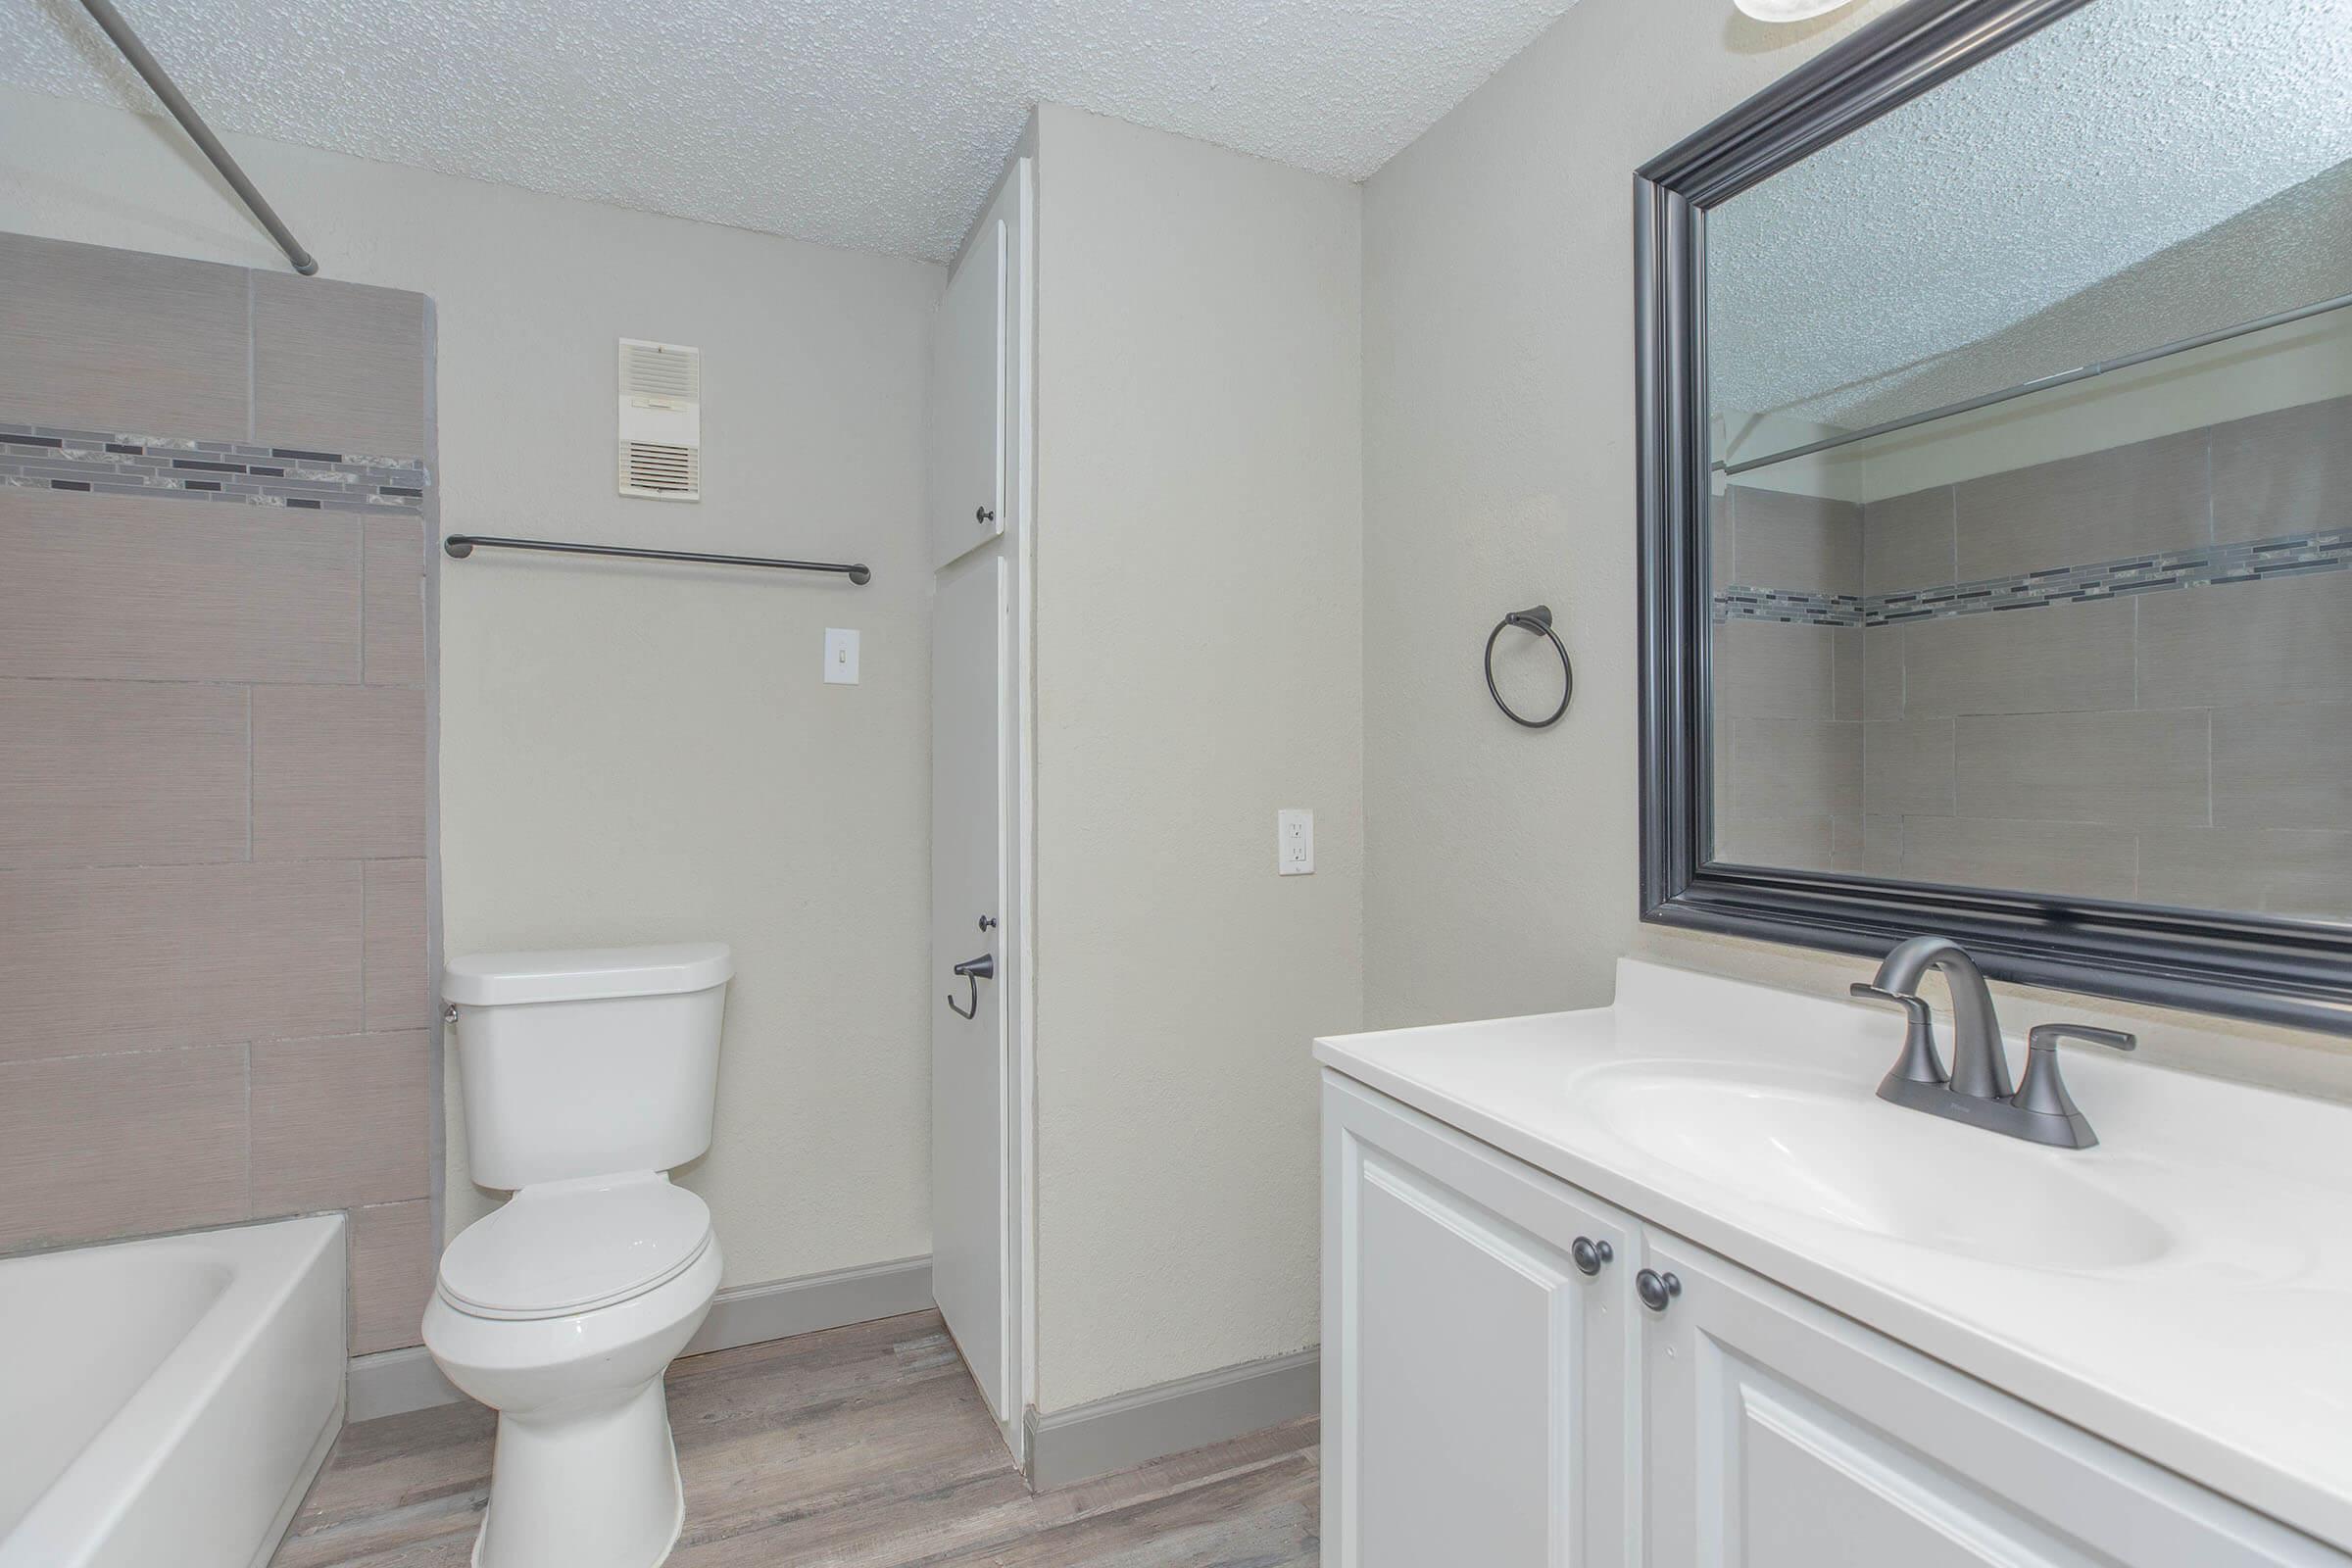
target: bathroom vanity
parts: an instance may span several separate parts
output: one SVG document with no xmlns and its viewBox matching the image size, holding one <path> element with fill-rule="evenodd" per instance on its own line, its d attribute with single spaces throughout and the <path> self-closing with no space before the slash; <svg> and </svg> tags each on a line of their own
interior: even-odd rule
<svg viewBox="0 0 2352 1568">
<path fill-rule="evenodd" d="M 1901 1021 L 1875 1009 L 1624 959 L 1609 1008 L 1319 1040 L 1324 1075 L 1324 1562 L 1334 1568 L 1546 1565 L 1940 1568 L 1964 1564 L 2228 1568 L 2352 1564 L 2352 1109 L 2069 1051 L 2074 1096 L 2103 1141 L 2084 1151 L 2042 1148 L 1884 1102 L 1874 1092 L 1903 1042 Z"/>
</svg>

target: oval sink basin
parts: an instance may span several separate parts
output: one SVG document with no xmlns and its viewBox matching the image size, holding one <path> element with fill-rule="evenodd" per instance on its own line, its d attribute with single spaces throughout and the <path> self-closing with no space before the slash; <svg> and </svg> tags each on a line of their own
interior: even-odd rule
<svg viewBox="0 0 2352 1568">
<path fill-rule="evenodd" d="M 2147 1262 L 2172 1250 L 2173 1236 L 2153 1215 L 2065 1166 L 2075 1156 L 1946 1122 L 1876 1100 L 1874 1084 L 1854 1086 L 1822 1074 L 1731 1064 L 1627 1064 L 1597 1070 L 1578 1084 L 1580 1099 L 1596 1121 L 1625 1142 L 1687 1172 L 1784 1210 L 1914 1245 L 1994 1262 L 2070 1271 L 2108 1269 Z"/>
</svg>

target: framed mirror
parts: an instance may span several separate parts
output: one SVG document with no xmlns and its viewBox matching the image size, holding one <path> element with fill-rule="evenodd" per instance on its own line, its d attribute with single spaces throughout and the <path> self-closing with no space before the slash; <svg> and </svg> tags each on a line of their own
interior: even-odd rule
<svg viewBox="0 0 2352 1568">
<path fill-rule="evenodd" d="M 1912 0 L 1649 164 L 1636 181 L 1642 576 L 1642 908 L 1648 920 L 1867 954 L 1924 930 L 1955 937 L 2001 978 L 2352 1033 L 2352 0 Z"/>
</svg>

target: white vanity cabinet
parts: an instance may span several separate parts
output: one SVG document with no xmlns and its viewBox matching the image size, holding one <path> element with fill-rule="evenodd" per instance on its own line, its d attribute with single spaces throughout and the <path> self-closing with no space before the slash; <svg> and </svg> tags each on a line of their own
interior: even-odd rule
<svg viewBox="0 0 2352 1568">
<path fill-rule="evenodd" d="M 1636 1309 L 1624 1284 L 1640 1241 L 1626 1215 L 1453 1131 L 1336 1077 L 1326 1079 L 1324 1142 L 1323 1563 L 1353 1568 L 1633 1567 L 1638 1561 Z M 1576 1262 L 1580 1238 L 1598 1272 L 1587 1276 Z"/>
<path fill-rule="evenodd" d="M 2335 1568 L 2352 1558 L 2065 1423 L 1334 1072 L 1324 1093 L 1324 1568 Z M 1644 1270 L 1675 1289 L 1660 1312 L 1642 1306 L 1636 1284 Z M 1590 1276 L 1576 1262 L 1579 1239 L 1611 1253 Z"/>
</svg>

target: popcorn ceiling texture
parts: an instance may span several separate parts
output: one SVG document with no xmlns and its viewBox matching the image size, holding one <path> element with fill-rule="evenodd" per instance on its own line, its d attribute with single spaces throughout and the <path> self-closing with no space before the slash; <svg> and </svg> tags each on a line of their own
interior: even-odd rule
<svg viewBox="0 0 2352 1568">
<path fill-rule="evenodd" d="M 2100 0 L 1728 203 L 1709 216 L 1711 370 L 1716 407 L 1854 426 L 1939 405 L 2119 352 L 2152 345 L 2352 289 L 2352 189 L 2327 172 L 2352 156 L 2352 0 Z M 2235 245 L 2196 247 L 2194 238 L 2305 182 L 2314 182 Z M 2032 320 L 2012 353 L 1954 353 Z M 2104 285 L 2169 251 L 2173 263 L 2109 293 Z"/>
<path fill-rule="evenodd" d="M 124 15 L 214 126 L 552 193 L 856 248 L 939 260 L 951 256 L 1038 100 L 1060 102 L 1346 178 L 1368 176 L 1569 8 L 1573 0 L 124 0 Z M 0 82 L 159 114 L 161 108 L 73 0 L 0 0 Z"/>
</svg>

